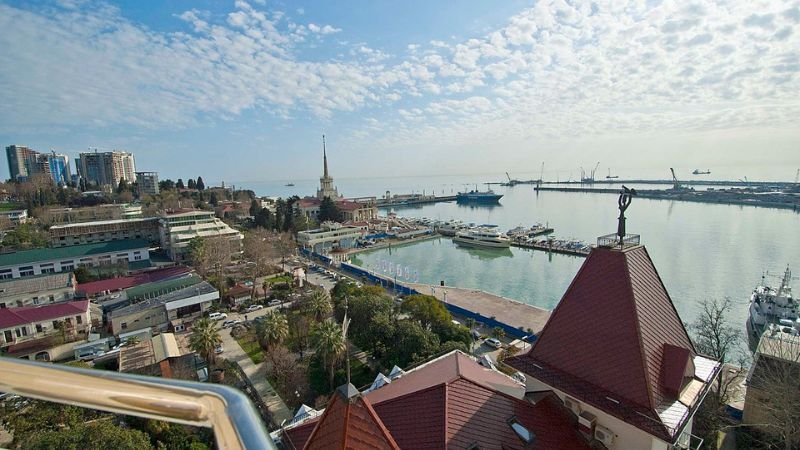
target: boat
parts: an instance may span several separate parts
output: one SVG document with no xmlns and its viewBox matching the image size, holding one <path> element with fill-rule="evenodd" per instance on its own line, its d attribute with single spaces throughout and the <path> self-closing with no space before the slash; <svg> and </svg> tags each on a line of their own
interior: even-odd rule
<svg viewBox="0 0 800 450">
<path fill-rule="evenodd" d="M 785 332 L 797 335 L 800 334 L 800 321 L 798 317 L 798 306 L 792 295 L 790 284 L 792 277 L 789 267 L 787 267 L 781 281 L 780 287 L 776 288 L 768 286 L 763 275 L 760 284 L 754 289 L 750 299 L 749 312 L 747 323 L 748 337 L 751 348 L 755 348 L 763 332 L 772 325 L 778 325 Z"/>
<path fill-rule="evenodd" d="M 456 233 L 466 228 L 466 227 L 462 222 L 453 220 L 454 221 L 449 221 L 439 226 L 437 230 L 441 235 L 445 236 L 449 236 L 451 237 L 456 235 Z"/>
<path fill-rule="evenodd" d="M 609 167 L 608 172 L 608 176 L 607 174 L 606 179 L 617 179 L 620 177 L 616 175 L 612 175 Z"/>
<path fill-rule="evenodd" d="M 284 186 L 291 187 L 296 186 L 292 183 L 288 183 Z"/>
<path fill-rule="evenodd" d="M 494 229 L 480 228 L 474 228 L 466 230 L 458 231 L 453 238 L 453 242 L 461 245 L 477 247 L 498 248 L 509 248 L 511 242 L 509 238 Z"/>
<path fill-rule="evenodd" d="M 503 196 L 503 194 L 496 194 L 491 190 L 489 190 L 482 192 L 476 190 L 472 190 L 468 192 L 461 192 L 457 193 L 456 200 L 457 202 L 466 203 L 497 203 Z"/>
<path fill-rule="evenodd" d="M 695 175 L 704 175 L 711 174 L 710 170 L 706 169 L 705 171 L 701 171 L 700 169 L 695 169 L 692 173 Z"/>
</svg>

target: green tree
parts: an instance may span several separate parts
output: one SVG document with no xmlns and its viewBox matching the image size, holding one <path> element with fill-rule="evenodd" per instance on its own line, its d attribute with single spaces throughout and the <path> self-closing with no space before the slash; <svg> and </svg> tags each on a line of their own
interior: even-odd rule
<svg viewBox="0 0 800 450">
<path fill-rule="evenodd" d="M 268 229 L 274 229 L 275 226 L 272 214 L 267 208 L 260 208 L 255 216 L 255 222 L 256 226 L 261 227 Z"/>
<path fill-rule="evenodd" d="M 261 208 L 260 204 L 259 203 L 256 199 L 252 199 L 250 204 L 249 211 L 249 215 L 255 217 L 256 217 Z"/>
<path fill-rule="evenodd" d="M 346 345 L 341 326 L 331 318 L 319 323 L 313 328 L 311 336 L 312 345 L 315 349 L 317 355 L 328 372 L 329 378 L 329 387 L 333 390 L 333 381 L 336 368 L 346 350 Z"/>
<path fill-rule="evenodd" d="M 491 333 L 492 337 L 497 338 L 495 339 L 500 339 L 505 336 L 505 332 L 501 327 L 497 326 L 492 329 Z"/>
<path fill-rule="evenodd" d="M 402 304 L 401 309 L 423 325 L 426 329 L 432 329 L 435 327 L 441 327 L 447 324 L 451 324 L 452 316 L 446 308 L 443 303 L 434 297 L 427 295 L 417 294 L 406 297 Z"/>
<path fill-rule="evenodd" d="M 331 221 L 336 222 L 341 222 L 341 212 L 332 199 L 325 197 L 321 202 L 318 217 L 319 222 Z"/>
<path fill-rule="evenodd" d="M 316 289 L 306 299 L 303 306 L 304 312 L 310 317 L 314 318 L 317 322 L 321 321 L 331 313 L 332 309 L 332 305 L 330 297 L 324 289 Z"/>
<path fill-rule="evenodd" d="M 275 311 L 271 311 L 262 317 L 265 319 L 259 323 L 256 329 L 257 335 L 263 347 L 270 348 L 275 344 L 282 343 L 289 335 L 289 330 L 288 321 L 285 315 Z"/>
<path fill-rule="evenodd" d="M 213 206 L 217 206 L 218 204 L 218 198 L 215 192 L 211 192 L 211 193 L 209 197 L 209 204 Z"/>
<path fill-rule="evenodd" d="M 180 177 L 176 182 L 175 187 L 178 189 L 185 189 L 185 186 L 183 181 Z"/>
<path fill-rule="evenodd" d="M 205 185 L 201 176 L 198 176 L 197 180 L 195 184 L 197 189 L 201 191 L 205 189 Z"/>
<path fill-rule="evenodd" d="M 215 360 L 215 348 L 222 343 L 222 341 L 217 323 L 207 318 L 203 318 L 194 323 L 189 340 L 190 348 L 195 352 L 199 354 L 207 361 L 213 364 Z"/>
<path fill-rule="evenodd" d="M 169 179 L 167 179 L 159 181 L 159 191 L 163 191 L 174 190 L 176 186 L 176 184 L 173 180 Z"/>
<path fill-rule="evenodd" d="M 196 184 L 195 180 L 190 178 L 187 182 L 187 188 L 190 189 L 196 189 Z"/>
<path fill-rule="evenodd" d="M 153 448 L 147 435 L 141 431 L 124 428 L 107 420 L 103 420 L 88 424 L 77 424 L 76 426 L 56 431 L 46 431 L 35 435 L 25 442 L 25 448 L 33 450 L 45 449 L 84 450 L 104 450 L 111 448 L 118 450 L 140 450 Z"/>
<path fill-rule="evenodd" d="M 422 361 L 438 352 L 440 346 L 440 342 L 437 336 L 432 332 L 422 327 L 419 322 L 412 320 L 402 320 L 397 322 L 394 332 L 393 341 L 387 350 L 387 353 L 383 361 L 386 366 L 397 365 L 400 367 L 406 367 L 412 363 Z"/>
</svg>

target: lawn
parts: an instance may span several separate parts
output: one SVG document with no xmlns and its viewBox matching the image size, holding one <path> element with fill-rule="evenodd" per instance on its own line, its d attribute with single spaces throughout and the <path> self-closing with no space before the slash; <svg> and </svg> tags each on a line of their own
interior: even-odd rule
<svg viewBox="0 0 800 450">
<path fill-rule="evenodd" d="M 249 333 L 240 338 L 236 339 L 239 344 L 245 352 L 250 358 L 254 364 L 258 364 L 264 361 L 265 357 L 260 345 L 255 337 L 252 333 Z"/>
<path fill-rule="evenodd" d="M 283 276 L 272 277 L 274 278 L 269 278 L 264 281 L 266 281 L 271 285 L 273 285 L 279 283 L 287 283 L 291 284 L 292 280 L 293 282 L 292 278 L 293 277 L 281 275 Z"/>
</svg>

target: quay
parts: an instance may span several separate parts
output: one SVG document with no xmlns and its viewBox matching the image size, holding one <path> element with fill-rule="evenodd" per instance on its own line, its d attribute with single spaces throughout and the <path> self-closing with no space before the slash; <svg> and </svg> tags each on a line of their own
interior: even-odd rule
<svg viewBox="0 0 800 450">
<path fill-rule="evenodd" d="M 458 314 L 458 308 L 501 322 L 519 330 L 524 330 L 528 335 L 533 334 L 538 335 L 551 315 L 551 311 L 480 290 L 460 288 L 449 286 L 440 286 L 416 283 L 402 283 L 406 286 L 422 294 L 434 296 L 445 304 L 456 315 L 470 317 L 472 314 Z M 485 322 L 476 318 L 477 322 Z"/>
<path fill-rule="evenodd" d="M 789 209 L 795 211 L 800 211 L 800 195 L 791 193 L 769 192 L 746 190 L 719 190 L 697 191 L 689 189 L 667 189 L 665 190 L 637 190 L 637 197 L 647 199 L 681 201 L 760 207 L 784 209 Z M 609 188 L 577 187 L 550 187 L 538 186 L 533 189 L 538 192 L 596 193 L 619 195 L 619 189 Z"/>
<path fill-rule="evenodd" d="M 573 256 L 584 257 L 588 256 L 590 249 L 582 250 L 584 249 L 556 245 L 551 241 L 549 240 L 545 243 L 538 242 L 528 243 L 512 240 L 511 245 L 520 248 L 536 250 Z"/>
<path fill-rule="evenodd" d="M 456 195 L 446 196 L 424 195 L 401 195 L 399 196 L 395 196 L 391 198 L 380 198 L 376 200 L 376 207 L 380 208 L 384 208 L 398 206 L 404 206 L 426 204 L 445 202 L 456 201 Z"/>
</svg>

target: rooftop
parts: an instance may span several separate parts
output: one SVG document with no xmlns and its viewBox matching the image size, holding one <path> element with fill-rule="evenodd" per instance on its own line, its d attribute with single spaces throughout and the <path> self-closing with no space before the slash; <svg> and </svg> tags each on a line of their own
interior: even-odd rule
<svg viewBox="0 0 800 450">
<path fill-rule="evenodd" d="M 188 345 L 187 339 L 187 335 L 176 335 L 172 333 L 164 333 L 154 336 L 150 339 L 146 339 L 133 346 L 125 346 L 121 348 L 119 370 L 121 372 L 127 372 L 158 363 L 166 359 L 182 356 L 191 352 Z"/>
<path fill-rule="evenodd" d="M 153 222 L 158 221 L 159 218 L 155 217 L 149 217 L 145 218 L 139 218 L 121 219 L 105 220 L 82 222 L 59 225 L 53 225 L 49 228 L 53 230 L 75 228 L 79 227 L 108 225 L 128 223 L 145 222 Z"/>
<path fill-rule="evenodd" d="M 17 326 L 57 319 L 69 316 L 82 314 L 87 312 L 89 308 L 89 300 L 83 300 L 38 306 L 0 309 L 0 329 L 12 328 Z"/>
<path fill-rule="evenodd" d="M 152 298 L 135 303 L 128 306 L 111 311 L 110 314 L 112 318 L 119 317 L 174 302 L 190 299 L 194 297 L 215 292 L 218 290 L 204 280 L 199 283 L 186 287 Z"/>
<path fill-rule="evenodd" d="M 182 276 L 190 272 L 190 268 L 179 266 L 155 270 L 146 272 L 132 276 L 111 278 L 109 279 L 79 284 L 75 290 L 84 295 L 91 296 L 108 291 L 115 291 Z"/>
<path fill-rule="evenodd" d="M 0 299 L 27 293 L 34 293 L 73 287 L 74 278 L 72 272 L 60 272 L 62 273 L 45 274 L 36 276 L 14 279 L 0 281 Z"/>
<path fill-rule="evenodd" d="M 669 443 L 675 439 L 719 369 L 719 364 L 697 355 L 680 318 L 644 246 L 628 246 L 620 248 L 594 248 L 575 277 L 529 352 L 505 361 L 510 365 L 544 383 L 591 404 Z"/>
<path fill-rule="evenodd" d="M 0 267 L 13 266 L 28 263 L 33 263 L 41 261 L 67 259 L 71 259 L 107 253 L 112 253 L 140 249 L 148 249 L 150 245 L 148 241 L 144 240 L 121 240 L 102 243 L 87 244 L 55 248 L 44 248 L 20 251 L 0 254 Z"/>
</svg>

